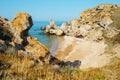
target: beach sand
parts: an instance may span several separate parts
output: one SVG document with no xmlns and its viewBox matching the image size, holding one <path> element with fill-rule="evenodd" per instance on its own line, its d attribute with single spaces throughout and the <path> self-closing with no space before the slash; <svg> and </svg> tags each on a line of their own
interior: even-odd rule
<svg viewBox="0 0 120 80">
<path fill-rule="evenodd" d="M 72 61 L 72 62 L 76 60 L 80 60 L 81 62 L 81 64 L 80 69 L 93 68 L 101 67 L 106 65 L 110 63 L 110 59 L 114 56 L 109 54 L 103 53 L 105 52 L 106 44 L 102 41 L 100 42 L 88 41 L 84 39 L 76 38 L 68 36 L 65 36 L 63 40 L 62 40 L 59 48 L 56 52 L 56 55 L 55 55 L 58 59 L 66 61 Z"/>
</svg>

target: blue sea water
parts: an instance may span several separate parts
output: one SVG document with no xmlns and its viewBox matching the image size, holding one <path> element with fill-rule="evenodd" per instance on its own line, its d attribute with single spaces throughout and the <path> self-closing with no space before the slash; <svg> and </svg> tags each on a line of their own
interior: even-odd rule
<svg viewBox="0 0 120 80">
<path fill-rule="evenodd" d="M 62 38 L 54 35 L 50 35 L 42 34 L 40 28 L 45 26 L 50 24 L 49 23 L 48 21 L 39 21 L 41 22 L 37 21 L 35 21 L 34 20 L 33 25 L 29 31 L 29 35 L 35 37 L 43 44 L 47 46 L 52 54 L 54 54 L 56 50 L 57 50 L 59 46 L 59 42 Z M 56 21 L 55 24 L 59 26 L 64 22 L 62 21 Z"/>
</svg>

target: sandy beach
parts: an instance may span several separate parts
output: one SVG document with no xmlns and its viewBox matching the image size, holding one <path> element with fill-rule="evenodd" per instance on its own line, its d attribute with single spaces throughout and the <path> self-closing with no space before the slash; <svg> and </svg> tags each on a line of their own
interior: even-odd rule
<svg viewBox="0 0 120 80">
<path fill-rule="evenodd" d="M 114 56 L 113 55 L 105 53 L 106 44 L 103 41 L 99 42 L 88 41 L 84 39 L 76 38 L 68 36 L 65 36 L 59 48 L 56 53 L 56 57 L 61 60 L 67 61 L 71 61 L 73 62 L 75 60 L 80 60 L 81 62 L 81 64 L 80 68 L 83 69 L 89 68 L 93 67 L 91 68 L 101 67 L 106 65 L 110 63 L 110 59 Z"/>
</svg>

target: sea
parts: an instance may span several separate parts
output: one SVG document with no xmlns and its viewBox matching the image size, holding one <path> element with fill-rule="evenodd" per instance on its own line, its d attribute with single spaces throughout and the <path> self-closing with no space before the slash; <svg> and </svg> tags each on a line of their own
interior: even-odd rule
<svg viewBox="0 0 120 80">
<path fill-rule="evenodd" d="M 46 27 L 44 26 L 49 25 L 49 22 L 47 21 L 33 21 L 33 25 L 29 31 L 29 35 L 36 38 L 43 44 L 48 47 L 48 48 L 52 55 L 55 55 L 55 53 L 59 47 L 60 46 L 60 42 L 62 39 L 62 37 L 61 36 L 51 35 L 47 35 L 42 32 L 44 31 L 41 31 L 41 27 Z M 61 26 L 61 24 L 65 21 L 55 21 L 55 24 L 59 26 Z"/>
</svg>

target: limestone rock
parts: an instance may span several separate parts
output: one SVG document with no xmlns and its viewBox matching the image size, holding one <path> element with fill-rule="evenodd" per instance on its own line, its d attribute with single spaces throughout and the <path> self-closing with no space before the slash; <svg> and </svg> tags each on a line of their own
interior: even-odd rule
<svg viewBox="0 0 120 80">
<path fill-rule="evenodd" d="M 11 40 L 13 35 L 11 32 L 11 31 L 10 27 L 9 29 L 10 23 L 6 18 L 0 17 L 0 39 L 5 40 Z"/>
<path fill-rule="evenodd" d="M 62 24 L 61 29 L 64 31 L 65 35 L 73 36 L 78 35 L 78 36 L 81 35 L 83 36 L 83 38 L 94 41 L 105 40 L 108 38 L 111 39 L 116 38 L 116 36 L 120 34 L 120 14 L 119 16 L 120 10 L 120 6 L 113 4 L 102 4 L 94 8 L 86 10 L 87 11 L 83 11 L 80 15 L 80 18 L 78 19 L 71 20 L 67 22 Z"/>
<path fill-rule="evenodd" d="M 21 12 L 17 14 L 16 15 L 14 19 L 11 23 L 10 28 L 11 26 L 11 32 L 14 33 L 14 41 L 19 44 L 23 44 L 22 43 L 24 44 L 24 40 L 26 39 L 26 36 L 28 36 L 28 31 L 31 27 L 33 24 L 31 16 L 29 14 L 22 12 Z"/>
<path fill-rule="evenodd" d="M 53 20 L 50 20 L 50 26 L 52 27 L 53 26 L 54 28 L 55 24 Z"/>
<path fill-rule="evenodd" d="M 61 36 L 59 35 L 63 35 L 63 31 L 60 29 L 58 29 L 56 33 L 56 35 Z"/>
<path fill-rule="evenodd" d="M 46 56 L 46 55 L 48 52 L 48 48 L 39 42 L 36 38 L 32 37 L 28 36 L 30 37 L 27 37 L 27 40 L 29 44 L 26 46 L 25 45 L 26 52 L 32 56 L 36 59 L 39 59 L 40 55 L 42 57 Z"/>
<path fill-rule="evenodd" d="M 5 26 L 3 27 L 7 26 L 5 27 L 9 26 L 9 22 L 6 18 L 0 17 L 0 26 Z"/>
<path fill-rule="evenodd" d="M 61 29 L 56 25 L 55 24 L 53 20 L 50 20 L 50 25 L 47 25 L 46 28 L 46 32 L 50 34 L 54 34 L 59 36 L 64 34 L 64 31 Z"/>
<path fill-rule="evenodd" d="M 42 44 L 35 38 L 29 36 L 28 33 L 29 30 L 33 24 L 31 16 L 29 14 L 22 12 L 20 12 L 20 14 L 19 12 L 11 22 L 4 18 L 0 17 L 0 52 L 5 53 L 9 53 L 16 54 L 24 56 L 28 56 L 32 58 L 31 59 L 35 60 L 39 60 L 45 63 L 49 63 L 49 61 L 51 54 L 49 52 L 48 48 Z"/>
</svg>

